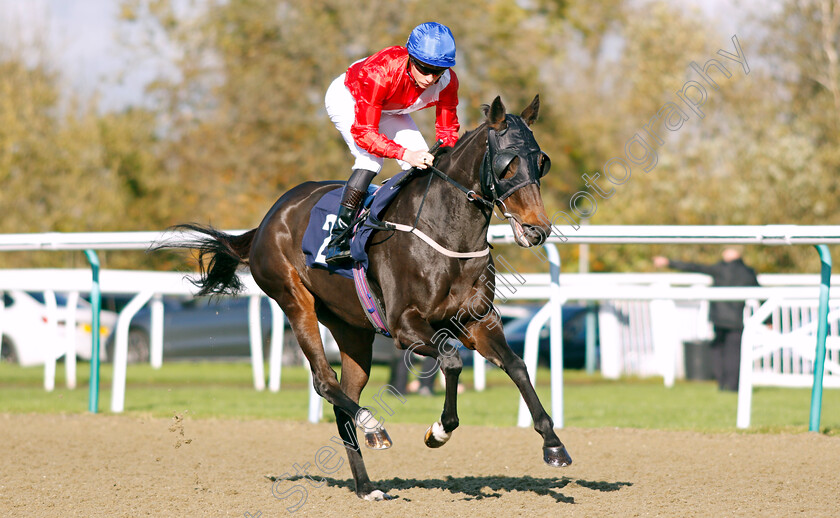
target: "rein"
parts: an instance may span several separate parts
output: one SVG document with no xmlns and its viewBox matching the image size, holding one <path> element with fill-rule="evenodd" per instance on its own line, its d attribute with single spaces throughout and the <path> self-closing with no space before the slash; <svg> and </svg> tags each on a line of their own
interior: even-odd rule
<svg viewBox="0 0 840 518">
<path fill-rule="evenodd" d="M 433 176 L 429 174 L 429 179 L 414 222 L 411 226 L 387 221 L 381 221 L 369 214 L 360 215 L 361 218 L 368 217 L 365 225 L 380 230 L 400 231 L 414 234 L 438 252 L 448 257 L 460 259 L 468 259 L 486 256 L 490 253 L 491 246 L 489 245 L 482 250 L 474 252 L 459 252 L 450 250 L 442 246 L 429 236 L 421 231 L 416 227 L 429 192 Z M 480 200 L 491 207 L 491 212 L 493 204 L 466 187 L 455 181 L 434 166 L 427 167 L 438 176 L 445 179 L 467 195 L 468 199 L 472 200 L 470 193 L 476 196 L 476 200 Z M 408 173 L 399 183 L 391 186 L 392 190 L 414 176 Z"/>
<path fill-rule="evenodd" d="M 430 189 L 432 178 L 437 176 L 465 194 L 468 201 L 477 204 L 482 210 L 490 209 L 486 217 L 488 223 L 498 204 L 504 220 L 515 217 L 508 211 L 503 200 L 513 192 L 530 183 L 539 183 L 539 178 L 547 173 L 548 165 L 540 166 L 537 158 L 543 158 L 543 164 L 547 164 L 547 157 L 532 138 L 516 148 L 502 146 L 499 138 L 507 132 L 507 127 L 499 132 L 488 128 L 486 150 L 479 167 L 479 182 L 482 194 L 466 187 L 433 165 L 427 167 L 430 175 L 420 204 L 414 222 L 411 226 L 384 221 L 373 220 L 372 216 L 366 224 L 379 230 L 396 230 L 413 233 L 442 254 L 454 258 L 468 258 L 481 257 L 489 254 L 490 246 L 478 252 L 459 252 L 448 250 L 417 229 L 417 225 Z M 517 156 L 528 166 L 510 179 L 501 179 L 503 172 Z M 415 178 L 420 169 L 414 168 L 390 188 L 394 189 Z M 526 126 L 520 121 L 508 116 L 509 126 Z M 530 162 L 534 162 L 533 172 L 539 170 L 539 176 L 527 172 L 532 168 Z M 433 153 L 441 146 L 440 140 L 429 151 Z"/>
<path fill-rule="evenodd" d="M 428 166 L 429 170 L 436 175 L 449 183 L 464 193 L 467 197 L 469 201 L 477 202 L 492 210 L 495 206 L 497 199 L 489 200 L 483 196 L 478 194 L 473 190 L 463 186 L 440 170 L 433 166 Z"/>
<path fill-rule="evenodd" d="M 392 222 L 378 220 L 372 216 L 364 215 L 369 217 L 365 225 L 381 230 L 403 231 L 414 234 L 441 254 L 451 258 L 466 259 L 484 257 L 490 253 L 491 245 L 479 251 L 471 252 L 460 252 L 449 250 L 418 229 L 417 225 L 430 189 L 431 181 L 435 175 L 443 179 L 464 193 L 469 201 L 480 203 L 492 212 L 495 206 L 494 202 L 488 200 L 471 189 L 465 187 L 431 164 L 427 169 L 434 174 L 430 175 L 414 222 L 411 226 Z M 414 172 L 419 170 L 415 168 L 413 172 L 407 174 L 397 183 L 389 188 L 393 189 L 414 178 Z M 433 148 L 439 147 L 439 142 Z"/>
<path fill-rule="evenodd" d="M 488 200 L 471 189 L 465 187 L 450 177 L 445 173 L 432 165 L 426 167 L 431 172 L 463 192 L 467 197 L 469 201 L 477 202 L 482 204 L 487 208 L 494 208 L 496 200 Z M 412 167 L 412 171 L 407 174 L 398 182 L 389 188 L 393 189 L 398 187 L 414 178 L 416 173 L 422 170 Z M 419 220 L 419 214 L 422 210 L 422 207 L 428 193 L 431 182 L 431 175 L 417 216 Z M 433 153 L 441 146 L 442 141 L 438 140 L 428 152 Z M 485 173 L 483 164 L 481 173 L 482 177 Z M 415 227 L 416 225 L 417 219 L 415 219 Z M 484 160 L 486 160 L 486 154 Z"/>
</svg>

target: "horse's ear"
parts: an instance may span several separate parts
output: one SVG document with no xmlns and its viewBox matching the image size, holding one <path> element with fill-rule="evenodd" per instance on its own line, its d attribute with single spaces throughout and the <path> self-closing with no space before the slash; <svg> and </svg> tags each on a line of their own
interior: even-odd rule
<svg viewBox="0 0 840 518">
<path fill-rule="evenodd" d="M 486 116 L 487 116 L 487 122 L 490 127 L 497 131 L 501 131 L 506 127 L 505 118 L 506 112 L 505 107 L 502 102 L 500 96 L 497 96 L 493 101 Z"/>
<path fill-rule="evenodd" d="M 537 94 L 533 100 L 531 104 L 522 111 L 521 116 L 527 125 L 530 126 L 536 121 L 538 116 L 540 105 L 539 94 Z"/>
</svg>

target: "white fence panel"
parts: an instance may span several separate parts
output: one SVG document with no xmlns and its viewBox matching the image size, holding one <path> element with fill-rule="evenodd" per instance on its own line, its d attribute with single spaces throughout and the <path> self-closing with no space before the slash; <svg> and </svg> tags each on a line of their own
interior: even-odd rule
<svg viewBox="0 0 840 518">
<path fill-rule="evenodd" d="M 808 301 L 798 301 L 791 303 L 778 303 L 770 324 L 758 325 L 750 328 L 751 333 L 753 373 L 752 382 L 754 386 L 771 386 L 812 387 L 818 308 L 816 303 Z M 838 322 L 840 322 L 840 301 L 832 301 L 829 310 L 829 326 L 826 344 L 827 354 L 825 366 L 824 387 L 840 387 L 840 336 L 838 332 Z"/>
<path fill-rule="evenodd" d="M 810 388 L 813 384 L 818 322 L 817 303 L 813 301 L 787 301 L 780 299 L 771 299 L 758 307 L 748 306 L 745 311 L 745 328 L 742 340 L 741 367 L 739 385 L 737 425 L 740 429 L 749 427 L 751 419 L 752 390 L 754 386 L 765 386 Z M 828 335 L 826 341 L 826 356 L 823 375 L 823 386 L 827 388 L 840 388 L 840 300 L 831 300 L 829 304 L 828 325 Z"/>
</svg>

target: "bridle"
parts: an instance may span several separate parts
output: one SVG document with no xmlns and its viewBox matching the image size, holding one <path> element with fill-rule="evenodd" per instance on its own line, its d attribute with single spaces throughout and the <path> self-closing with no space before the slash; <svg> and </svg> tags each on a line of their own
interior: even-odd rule
<svg viewBox="0 0 840 518">
<path fill-rule="evenodd" d="M 465 193 L 469 201 L 488 209 L 492 212 L 497 205 L 506 220 L 514 216 L 507 210 L 504 200 L 518 190 L 531 184 L 540 184 L 540 179 L 547 174 L 550 168 L 550 160 L 547 154 L 541 150 L 530 130 L 521 117 L 506 115 L 505 128 L 499 131 L 488 127 L 487 145 L 480 169 L 479 179 L 481 194 L 465 187 L 432 165 L 428 167 L 431 172 Z M 520 158 L 514 176 L 504 177 L 516 158 Z"/>
<path fill-rule="evenodd" d="M 480 180 L 483 195 L 504 208 L 504 200 L 518 190 L 530 184 L 540 184 L 540 179 L 546 175 L 550 168 L 550 158 L 540 148 L 528 127 L 520 117 L 507 114 L 504 129 L 498 131 L 492 128 L 488 128 L 487 148 L 481 165 Z M 508 177 L 504 177 L 516 158 L 519 158 L 515 175 Z"/>
<path fill-rule="evenodd" d="M 518 190 L 531 184 L 540 184 L 540 179 L 548 173 L 550 166 L 550 159 L 539 147 L 530 129 L 521 117 L 506 115 L 505 128 L 498 131 L 488 127 L 487 145 L 480 168 L 479 180 L 481 193 L 467 187 L 455 180 L 432 164 L 423 170 L 412 169 L 389 188 L 394 189 L 415 178 L 417 174 L 427 171 L 431 172 L 413 224 L 411 226 L 368 218 L 369 209 L 363 210 L 351 227 L 360 221 L 367 219 L 365 225 L 382 230 L 396 230 L 415 233 L 441 253 L 450 257 L 468 258 L 485 256 L 489 251 L 489 247 L 481 251 L 464 253 L 446 250 L 416 228 L 430 189 L 432 180 L 436 175 L 465 194 L 469 202 L 478 205 L 485 214 L 488 223 L 497 205 L 503 215 L 502 220 L 512 219 L 517 220 L 516 216 L 508 211 L 504 200 Z M 519 158 L 515 175 L 504 177 L 516 158 Z M 433 153 L 442 145 L 440 140 L 428 152 Z"/>
</svg>

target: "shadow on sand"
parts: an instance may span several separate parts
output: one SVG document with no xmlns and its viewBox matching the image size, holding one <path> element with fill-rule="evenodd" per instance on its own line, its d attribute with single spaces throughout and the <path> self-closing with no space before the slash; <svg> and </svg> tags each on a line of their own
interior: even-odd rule
<svg viewBox="0 0 840 518">
<path fill-rule="evenodd" d="M 394 478 L 375 481 L 374 486 L 396 498 L 400 498 L 396 491 L 416 488 L 439 489 L 450 492 L 454 495 L 462 495 L 465 501 L 489 498 L 502 498 L 502 491 L 509 492 L 515 491 L 528 492 L 542 496 L 549 496 L 559 503 L 574 503 L 574 498 L 564 495 L 560 490 L 572 484 L 596 491 L 607 492 L 617 491 L 626 486 L 632 486 L 631 482 L 590 481 L 565 477 L 557 478 L 536 478 L 528 476 L 517 477 L 495 476 L 473 477 L 474 476 L 456 477 L 449 476 L 444 479 L 410 479 Z M 328 486 L 344 488 L 352 492 L 355 488 L 353 479 L 340 480 L 327 477 L 321 478 Z M 304 480 L 305 476 L 295 476 L 284 479 L 290 482 Z M 279 477 L 267 476 L 269 480 L 276 481 Z"/>
</svg>

